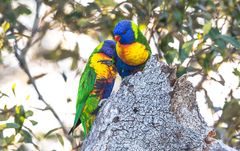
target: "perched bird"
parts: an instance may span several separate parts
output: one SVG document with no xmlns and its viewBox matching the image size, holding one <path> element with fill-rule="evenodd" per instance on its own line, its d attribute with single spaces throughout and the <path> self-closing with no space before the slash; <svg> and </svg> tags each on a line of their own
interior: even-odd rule
<svg viewBox="0 0 240 151">
<path fill-rule="evenodd" d="M 69 133 L 72 133 L 75 128 L 82 123 L 84 131 L 84 138 L 89 133 L 92 124 L 95 119 L 97 110 L 99 109 L 98 106 L 100 100 L 109 97 L 111 93 L 114 83 L 116 76 L 117 71 L 113 61 L 113 56 L 115 49 L 116 43 L 110 40 L 106 40 L 98 45 L 93 52 L 90 57 L 82 75 L 79 84 L 77 100 L 76 107 L 76 113 L 75 117 L 74 124 Z"/>
<path fill-rule="evenodd" d="M 119 75 L 123 78 L 138 71 L 143 69 L 147 60 L 148 60 L 151 54 L 151 50 L 149 45 L 145 37 L 139 29 L 137 25 L 133 22 L 129 20 L 121 20 L 115 27 L 113 33 L 115 41 L 117 42 L 116 47 L 116 52 L 114 55 L 115 62 Z"/>
</svg>

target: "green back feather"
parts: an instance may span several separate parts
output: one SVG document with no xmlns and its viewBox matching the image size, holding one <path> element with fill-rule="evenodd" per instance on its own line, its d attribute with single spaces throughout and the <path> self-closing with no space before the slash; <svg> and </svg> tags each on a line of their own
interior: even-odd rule
<svg viewBox="0 0 240 151">
<path fill-rule="evenodd" d="M 142 43 L 142 44 L 146 46 L 146 48 L 149 52 L 151 55 L 151 49 L 148 42 L 146 38 L 138 28 L 138 36 L 136 40 L 136 42 Z"/>
<path fill-rule="evenodd" d="M 136 39 L 138 38 L 139 29 L 138 31 L 138 27 L 132 20 L 131 23 L 131 27 L 134 33 L 135 40 Z"/>
<path fill-rule="evenodd" d="M 132 27 L 131 25 L 131 27 L 134 33 L 134 36 L 136 40 L 136 42 L 143 43 L 141 44 L 145 45 L 150 54 L 151 54 L 151 49 L 146 38 L 139 29 L 137 25 L 133 22 L 131 22 Z"/>
</svg>

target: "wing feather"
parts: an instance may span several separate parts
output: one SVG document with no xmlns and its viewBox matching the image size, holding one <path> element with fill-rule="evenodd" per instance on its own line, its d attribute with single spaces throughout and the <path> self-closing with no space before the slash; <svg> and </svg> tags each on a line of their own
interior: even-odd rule
<svg viewBox="0 0 240 151">
<path fill-rule="evenodd" d="M 89 96 L 91 92 L 94 88 L 94 86 L 96 79 L 96 74 L 93 68 L 90 67 L 90 63 L 92 55 L 98 52 L 97 51 L 96 48 L 90 57 L 90 58 L 80 79 L 79 83 L 77 99 L 76 108 L 76 113 L 74 121 L 74 123 L 73 127 L 76 127 L 82 111 L 85 105 L 86 101 Z"/>
</svg>

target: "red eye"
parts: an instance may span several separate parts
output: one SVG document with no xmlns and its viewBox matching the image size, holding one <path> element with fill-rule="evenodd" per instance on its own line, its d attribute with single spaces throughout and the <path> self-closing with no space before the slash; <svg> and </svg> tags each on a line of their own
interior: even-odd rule
<svg viewBox="0 0 240 151">
<path fill-rule="evenodd" d="M 125 31 L 127 30 L 123 31 L 123 34 L 126 34 L 127 31 Z"/>
</svg>

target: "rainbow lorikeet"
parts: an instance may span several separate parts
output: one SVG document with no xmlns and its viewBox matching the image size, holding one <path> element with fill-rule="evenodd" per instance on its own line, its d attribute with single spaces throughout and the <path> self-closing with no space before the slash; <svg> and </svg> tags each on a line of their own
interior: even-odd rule
<svg viewBox="0 0 240 151">
<path fill-rule="evenodd" d="M 106 40 L 98 45 L 93 52 L 90 57 L 87 63 L 79 83 L 78 93 L 76 107 L 76 113 L 75 117 L 74 124 L 69 133 L 73 132 L 73 131 L 81 122 L 84 130 L 84 136 L 85 138 L 91 128 L 91 126 L 96 117 L 96 113 L 100 100 L 109 97 L 111 93 L 114 83 L 116 76 L 116 68 L 113 61 L 113 56 L 115 49 L 116 43 L 110 40 Z"/>
<path fill-rule="evenodd" d="M 119 74 L 122 78 L 143 69 L 147 60 L 149 59 L 151 54 L 151 50 L 149 45 L 145 37 L 139 29 L 137 25 L 133 22 L 129 20 L 121 20 L 115 27 L 113 32 L 115 41 L 117 42 L 116 47 L 116 52 L 114 55 L 114 57 L 117 69 Z"/>
</svg>

